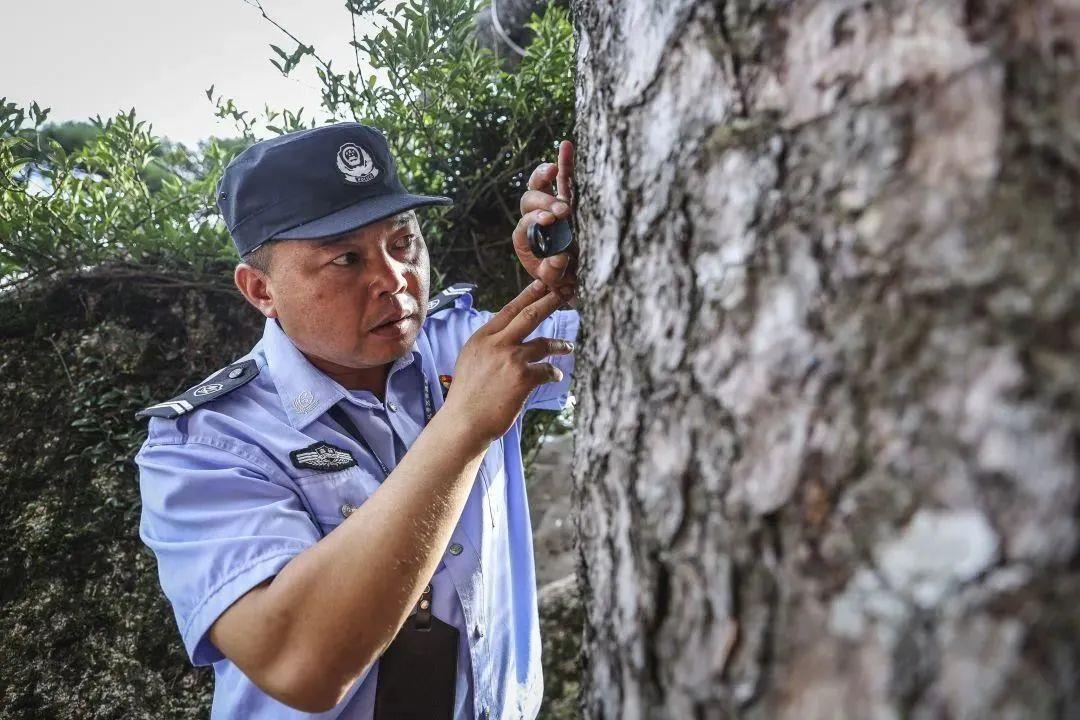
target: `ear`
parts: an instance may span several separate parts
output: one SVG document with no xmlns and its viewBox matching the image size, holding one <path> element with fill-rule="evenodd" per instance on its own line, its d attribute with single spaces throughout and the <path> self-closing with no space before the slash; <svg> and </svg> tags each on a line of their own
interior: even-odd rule
<svg viewBox="0 0 1080 720">
<path fill-rule="evenodd" d="M 277 313 L 271 280 L 264 272 L 248 264 L 239 263 L 234 270 L 234 281 L 237 287 L 246 300 L 268 318 L 277 317 Z"/>
</svg>

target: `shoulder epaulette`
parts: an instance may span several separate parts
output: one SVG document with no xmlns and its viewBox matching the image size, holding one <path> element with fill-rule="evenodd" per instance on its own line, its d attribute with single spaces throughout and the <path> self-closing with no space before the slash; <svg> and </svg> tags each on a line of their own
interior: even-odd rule
<svg viewBox="0 0 1080 720">
<path fill-rule="evenodd" d="M 455 300 L 462 295 L 469 294 L 477 287 L 475 284 L 467 283 L 455 283 L 445 288 L 435 296 L 429 300 L 428 304 L 427 313 L 428 317 L 441 311 L 453 306 Z"/>
<path fill-rule="evenodd" d="M 136 418 L 153 417 L 172 419 L 180 416 L 221 397 L 251 381 L 259 374 L 260 370 L 255 360 L 249 359 L 230 365 L 215 373 L 203 382 L 189 389 L 180 395 L 167 401 L 150 406 L 136 413 Z"/>
</svg>

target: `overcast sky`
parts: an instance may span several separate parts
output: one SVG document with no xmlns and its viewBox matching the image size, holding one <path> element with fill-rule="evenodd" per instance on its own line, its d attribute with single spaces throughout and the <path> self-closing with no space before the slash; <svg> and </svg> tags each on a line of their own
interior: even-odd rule
<svg viewBox="0 0 1080 720">
<path fill-rule="evenodd" d="M 271 42 L 290 52 L 294 45 L 242 0 L 63 0 L 48 2 L 0 0 L 0 21 L 7 50 L 0 66 L 0 95 L 27 106 L 32 100 L 53 108 L 49 120 L 79 120 L 99 113 L 104 117 L 135 106 L 137 116 L 152 122 L 155 133 L 191 144 L 210 135 L 235 136 L 232 123 L 217 120 L 204 91 L 214 83 L 216 90 L 235 98 L 242 108 L 260 111 L 265 101 L 275 108 L 305 106 L 305 116 L 319 104 L 319 86 L 309 59 L 286 79 L 269 63 Z M 349 43 L 352 32 L 343 0 L 263 0 L 268 13 L 344 71 L 355 64 Z"/>
</svg>

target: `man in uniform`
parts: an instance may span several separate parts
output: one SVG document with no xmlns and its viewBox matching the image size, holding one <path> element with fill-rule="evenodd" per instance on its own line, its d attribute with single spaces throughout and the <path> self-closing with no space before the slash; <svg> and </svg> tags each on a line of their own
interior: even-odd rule
<svg viewBox="0 0 1080 720">
<path fill-rule="evenodd" d="M 267 318 L 263 337 L 250 353 L 179 396 L 140 411 L 151 418 L 148 439 L 137 457 L 143 506 L 139 535 L 156 555 L 162 588 L 170 601 L 190 660 L 215 669 L 213 718 L 533 718 L 542 696 L 532 543 L 520 452 L 521 416 L 529 408 L 561 409 L 566 400 L 579 317 L 574 309 L 556 309 L 573 298 L 575 258 L 564 255 L 539 261 L 527 250 L 526 227 L 568 217 L 573 147 L 564 140 L 557 163 L 540 165 L 531 176 L 513 241 L 521 260 L 536 280 L 496 314 L 475 310 L 467 285 L 452 286 L 428 301 L 429 257 L 413 210 L 450 199 L 409 194 L 398 180 L 385 138 L 375 128 L 343 122 L 259 142 L 233 160 L 221 181 L 218 202 L 241 259 L 234 278 L 243 296 Z"/>
</svg>

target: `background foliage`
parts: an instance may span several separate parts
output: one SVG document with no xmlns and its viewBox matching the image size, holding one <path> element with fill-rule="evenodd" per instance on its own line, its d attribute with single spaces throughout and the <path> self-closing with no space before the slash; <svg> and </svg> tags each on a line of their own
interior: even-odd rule
<svg viewBox="0 0 1080 720">
<path fill-rule="evenodd" d="M 211 265 L 228 257 L 227 235 L 213 205 L 215 182 L 240 143 L 210 140 L 197 152 L 163 143 L 152 136 L 146 123 L 135 118 L 135 111 L 67 129 L 81 131 L 64 133 L 57 127 L 41 127 L 48 113 L 34 105 L 27 112 L 11 103 L 0 103 L 0 280 L 5 285 L 107 263 L 165 266 L 200 275 Z"/>
<path fill-rule="evenodd" d="M 86 125 L 46 126 L 47 110 L 0 101 L 0 284 L 107 264 L 151 265 L 189 275 L 222 275 L 233 254 L 214 202 L 217 179 L 231 158 L 259 136 L 296 130 L 324 122 L 351 119 L 381 128 L 391 144 L 402 180 L 412 192 L 452 196 L 456 204 L 446 210 L 428 209 L 421 215 L 432 258 L 434 288 L 453 281 L 472 281 L 480 285 L 483 301 L 498 302 L 524 283 L 507 236 L 518 218 L 517 204 L 531 168 L 554 157 L 556 141 L 569 136 L 573 113 L 572 36 L 566 10 L 552 4 L 530 24 L 534 34 L 525 57 L 511 70 L 472 37 L 479 0 L 410 0 L 391 7 L 350 0 L 348 8 L 354 27 L 378 28 L 353 40 L 356 67 L 340 72 L 313 47 L 280 28 L 291 50 L 273 44 L 271 62 L 285 74 L 312 71 L 323 89 L 320 109 L 265 109 L 255 114 L 210 87 L 206 92 L 218 116 L 235 121 L 238 138 L 209 140 L 193 150 L 154 137 L 147 122 L 137 119 L 135 110 Z M 256 0 L 249 0 L 268 22 L 278 25 Z"/>
<path fill-rule="evenodd" d="M 553 158 L 556 142 L 572 128 L 572 38 L 566 11 L 555 5 L 533 19 L 533 39 L 523 60 L 511 69 L 472 39 L 474 0 L 413 0 L 395 5 L 349 0 L 346 15 L 359 28 L 375 25 L 376 31 L 355 35 L 355 68 L 339 70 L 285 29 L 270 59 L 284 73 L 313 72 L 325 90 L 318 109 L 249 111 L 210 88 L 211 111 L 236 121 L 237 138 L 208 140 L 193 150 L 157 137 L 135 111 L 84 123 L 50 124 L 40 105 L 23 108 L 0 99 L 0 379 L 6 394 L 0 417 L 8 431 L 0 435 L 0 523 L 9 530 L 0 558 L 0 718 L 139 718 L 208 717 L 212 673 L 187 664 L 168 603 L 159 590 L 154 559 L 138 540 L 138 491 L 132 457 L 144 437 L 144 427 L 132 421 L 135 409 L 178 392 L 249 349 L 262 324 L 231 287 L 233 252 L 214 203 L 216 182 L 229 159 L 259 136 L 346 118 L 378 126 L 389 136 L 406 186 L 415 192 L 449 194 L 457 202 L 451 209 L 422 213 L 437 285 L 463 279 L 480 284 L 482 306 L 501 302 L 522 284 L 509 239 L 527 174 L 536 164 Z M 531 424 L 531 438 L 558 421 L 548 414 Z M 577 642 L 557 660 L 573 669 Z"/>
</svg>

